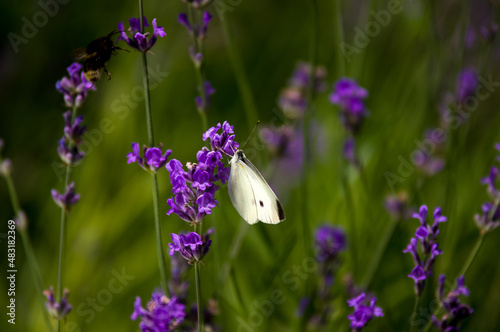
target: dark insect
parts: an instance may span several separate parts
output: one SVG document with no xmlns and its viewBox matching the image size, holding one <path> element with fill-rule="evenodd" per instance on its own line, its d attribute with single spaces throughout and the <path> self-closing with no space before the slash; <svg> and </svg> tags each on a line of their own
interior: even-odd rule
<svg viewBox="0 0 500 332">
<path fill-rule="evenodd" d="M 83 71 L 86 79 L 93 83 L 97 82 L 100 79 L 102 70 L 104 70 L 108 76 L 110 81 L 111 77 L 105 66 L 106 62 L 111 59 L 111 55 L 116 55 L 118 50 L 123 50 L 128 52 L 128 50 L 115 46 L 111 38 L 112 35 L 118 33 L 114 31 L 106 36 L 97 39 L 93 41 L 86 48 L 80 48 L 75 51 L 74 54 L 75 61 L 83 61 Z"/>
</svg>

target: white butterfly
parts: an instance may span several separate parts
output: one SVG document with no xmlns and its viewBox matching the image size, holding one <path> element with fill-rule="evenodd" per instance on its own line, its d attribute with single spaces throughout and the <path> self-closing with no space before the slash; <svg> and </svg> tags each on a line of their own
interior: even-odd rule
<svg viewBox="0 0 500 332">
<path fill-rule="evenodd" d="M 284 211 L 279 200 L 257 168 L 248 160 L 242 150 L 238 149 L 234 154 L 230 162 L 231 168 L 228 184 L 228 192 L 233 205 L 236 209 L 242 218 L 246 220 L 249 224 L 254 224 L 260 220 L 264 223 L 273 224 L 277 224 L 285 219 Z"/>
</svg>

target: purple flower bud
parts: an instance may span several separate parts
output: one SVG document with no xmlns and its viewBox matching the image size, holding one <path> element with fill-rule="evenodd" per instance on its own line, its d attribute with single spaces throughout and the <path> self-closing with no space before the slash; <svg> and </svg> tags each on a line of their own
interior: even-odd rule
<svg viewBox="0 0 500 332">
<path fill-rule="evenodd" d="M 466 100 L 466 99 L 474 95 L 479 82 L 475 69 L 471 68 L 467 68 L 460 73 L 458 78 L 457 89 L 456 95 L 458 103 L 463 104 Z"/>
<path fill-rule="evenodd" d="M 129 46 L 139 51 L 144 53 L 149 51 L 154 45 L 158 37 L 165 37 L 166 35 L 163 27 L 158 26 L 156 22 L 156 18 L 152 20 L 153 32 L 151 36 L 149 32 L 140 32 L 139 19 L 132 18 L 128 21 L 130 26 L 128 30 L 131 37 L 128 36 L 121 21 L 118 25 L 118 28 L 120 32 L 120 36 L 118 37 L 117 41 L 122 40 L 126 42 Z M 145 22 L 144 27 L 148 27 L 147 21 L 145 17 L 143 17 Z"/>
<path fill-rule="evenodd" d="M 27 230 L 28 222 L 27 216 L 23 210 L 19 210 L 17 215 L 15 219 L 14 220 L 19 231 L 23 232 Z"/>
<path fill-rule="evenodd" d="M 330 103 L 340 106 L 341 114 L 340 112 L 341 118 L 346 130 L 354 134 L 358 132 L 364 120 L 369 114 L 368 110 L 365 108 L 363 100 L 368 97 L 368 92 L 357 84 L 354 80 L 347 78 L 342 78 L 336 82 L 333 93 L 330 96 Z"/>
<path fill-rule="evenodd" d="M 211 233 L 213 233 L 213 229 L 209 229 L 203 238 L 195 232 L 192 232 L 186 235 L 184 234 L 179 234 L 171 233 L 172 243 L 169 243 L 170 251 L 170 255 L 174 255 L 176 251 L 180 253 L 183 258 L 190 264 L 201 261 L 206 254 L 207 254 L 212 241 L 209 238 Z"/>
<path fill-rule="evenodd" d="M 161 151 L 162 145 L 160 142 L 159 148 L 154 147 L 150 148 L 143 146 L 143 154 L 144 158 L 141 157 L 140 151 L 138 143 L 134 142 L 132 145 L 132 152 L 127 154 L 127 162 L 128 164 L 136 162 L 144 169 L 155 173 L 161 168 L 166 165 L 168 158 L 173 151 L 167 149 L 163 155 Z"/>
<path fill-rule="evenodd" d="M 369 305 L 365 305 L 361 303 L 366 303 L 365 298 L 365 293 L 363 293 L 357 297 L 347 301 L 350 307 L 354 307 L 354 311 L 352 315 L 347 315 L 351 322 L 351 329 L 358 331 L 365 327 L 368 322 L 372 320 L 376 317 L 382 317 L 384 316 L 383 312 L 381 308 L 375 306 L 376 302 L 376 298 L 374 297 L 370 300 Z"/>
<path fill-rule="evenodd" d="M 205 80 L 203 88 L 204 90 L 205 102 L 203 102 L 202 97 L 198 96 L 195 98 L 195 102 L 197 106 L 198 111 L 201 112 L 207 112 L 205 111 L 209 108 L 210 102 L 210 96 L 214 94 L 215 93 L 215 89 L 211 86 L 210 82 L 206 81 Z M 198 90 L 200 90 L 200 87 L 198 87 Z"/>
<path fill-rule="evenodd" d="M 81 66 L 79 63 L 74 63 L 66 69 L 70 76 L 68 77 L 64 77 L 59 81 L 56 82 L 56 89 L 61 93 L 63 93 L 65 104 L 68 108 L 81 107 L 81 106 L 87 97 L 87 90 L 95 90 L 95 88 L 91 82 L 86 79 Z"/>
<path fill-rule="evenodd" d="M 10 160 L 11 159 L 5 159 L 2 161 L 0 161 L 0 174 L 5 176 L 9 176 L 11 174 L 12 168 L 12 164 Z"/>
<path fill-rule="evenodd" d="M 42 292 L 47 298 L 46 307 L 50 315 L 57 320 L 63 320 L 72 309 L 72 306 L 68 303 L 67 299 L 69 295 L 69 289 L 64 289 L 63 296 L 60 302 L 58 304 L 55 300 L 53 288 L 51 285 L 49 289 Z"/>
<path fill-rule="evenodd" d="M 207 28 L 208 30 L 208 25 L 211 20 L 213 16 L 207 11 L 206 10 L 203 14 L 203 21 L 201 29 L 199 34 L 199 38 L 202 39 L 206 38 Z"/>
<path fill-rule="evenodd" d="M 192 33 L 193 31 L 187 15 L 186 13 L 180 13 L 178 16 L 178 22 L 182 24 L 187 29 L 189 33 Z"/>
<path fill-rule="evenodd" d="M 464 284 L 464 277 L 462 276 L 457 279 L 457 285 L 455 289 L 451 291 L 445 296 L 444 293 L 444 286 L 446 277 L 444 274 L 439 277 L 439 283 L 437 292 L 439 301 L 445 312 L 442 315 L 440 319 L 434 316 L 431 317 L 432 322 L 437 329 L 444 332 L 457 331 L 461 328 L 457 324 L 462 320 L 470 316 L 473 312 L 472 308 L 464 304 L 460 303 L 459 298 L 460 295 L 469 296 L 469 291 Z"/>
<path fill-rule="evenodd" d="M 54 201 L 57 205 L 64 209 L 67 212 L 69 212 L 71 207 L 72 206 L 78 202 L 80 198 L 80 195 L 75 193 L 75 184 L 72 182 L 66 189 L 65 193 L 64 194 L 60 194 L 54 189 L 52 189 L 51 193 Z"/>
</svg>

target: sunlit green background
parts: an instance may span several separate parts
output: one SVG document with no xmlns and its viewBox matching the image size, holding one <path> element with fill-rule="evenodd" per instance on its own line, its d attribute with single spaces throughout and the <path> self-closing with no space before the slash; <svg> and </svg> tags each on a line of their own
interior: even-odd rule
<svg viewBox="0 0 500 332">
<path fill-rule="evenodd" d="M 258 224 L 248 228 L 230 203 L 225 186 L 216 194 L 220 204 L 205 221 L 204 228 L 215 227 L 212 247 L 202 266 L 202 298 L 217 298 L 220 312 L 215 321 L 223 331 L 237 331 L 238 323 L 256 310 L 256 303 L 269 299 L 272 290 L 280 290 L 286 297 L 254 331 L 298 331 L 299 319 L 294 315 L 300 298 L 317 282 L 316 272 L 308 273 L 295 292 L 282 278 L 307 259 L 303 226 L 303 205 L 308 205 L 306 224 L 311 231 L 324 222 L 342 226 L 348 233 L 349 250 L 341 255 L 343 262 L 334 286 L 337 296 L 328 331 L 346 330 L 349 324 L 343 288 L 343 276 L 354 271 L 354 280 L 361 285 L 391 218 L 383 207 L 383 197 L 391 192 L 383 173 L 397 173 L 401 156 L 407 160 L 426 128 L 439 126 L 438 104 L 442 95 L 455 91 L 457 74 L 463 67 L 474 66 L 482 76 L 500 80 L 497 40 L 489 48 L 479 34 L 479 28 L 496 16 L 489 1 L 442 1 L 429 7 L 428 1 L 401 1 L 402 10 L 346 64 L 346 75 L 355 79 L 371 93 L 366 103 L 371 114 L 357 141 L 367 186 L 354 169 L 347 169 L 341 158 L 341 146 L 345 133 L 338 118 L 338 109 L 328 103 L 328 95 L 339 76 L 340 49 L 337 37 L 335 1 L 319 1 L 318 62 L 327 69 L 328 91 L 317 96 L 312 120 L 322 125 L 325 150 L 312 156 L 306 198 L 299 179 L 294 186 L 279 191 L 288 219 L 277 226 Z M 113 79 L 99 81 L 81 111 L 91 134 L 104 120 L 112 123 L 112 130 L 94 138 L 83 162 L 71 175 L 82 198 L 69 215 L 64 287 L 71 289 L 70 301 L 75 309 L 67 318 L 67 326 L 78 326 L 73 331 L 138 331 L 138 323 L 130 320 L 135 296 L 141 296 L 145 302 L 159 285 L 150 179 L 138 166 L 125 163 L 132 142 L 147 143 L 144 103 L 139 101 L 125 113 L 116 112 L 122 96 L 130 96 L 142 87 L 141 54 L 121 52 L 106 65 Z M 24 210 L 29 218 L 29 231 L 46 287 L 56 284 L 60 212 L 50 196 L 50 189 L 63 190 L 52 164 L 58 161 L 57 142 L 62 135 L 64 106 L 62 96 L 55 88 L 55 82 L 65 75 L 73 50 L 117 28 L 117 23 L 139 15 L 137 1 L 73 1 L 60 5 L 57 13 L 15 54 L 7 36 L 10 31 L 21 36 L 24 16 L 30 20 L 41 8 L 35 1 L 3 1 L 0 5 L 0 29 L 3 38 L 0 48 L 0 84 L 1 108 L 0 135 L 6 142 L 2 155 L 11 159 L 14 166 L 12 175 Z M 234 49 L 239 52 L 261 123 L 276 121 L 277 99 L 298 61 L 309 58 L 311 16 L 309 1 L 262 1 L 234 0 L 222 18 L 214 7 L 209 8 L 214 15 L 205 44 L 206 75 L 216 90 L 208 116 L 210 126 L 226 120 L 235 126 L 237 140 L 244 142 L 253 126 L 246 117 L 223 23 L 227 23 Z M 426 320 L 439 273 L 446 273 L 450 279 L 456 278 L 479 235 L 472 218 L 489 196 L 480 181 L 495 162 L 494 142 L 500 142 L 499 92 L 495 90 L 452 135 L 453 141 L 447 141 L 446 170 L 429 179 L 415 172 L 394 188 L 408 191 L 411 206 L 428 205 L 431 211 L 440 205 L 449 222 L 441 225 L 438 240 L 444 254 L 437 259 L 433 281 L 427 284 L 418 319 Z M 186 3 L 179 1 L 144 1 L 144 14 L 164 27 L 168 36 L 158 41 L 148 59 L 152 68 L 168 74 L 151 92 L 155 139 L 174 151 L 172 156 L 184 163 L 195 160 L 196 153 L 202 146 L 202 125 L 195 106 L 196 86 L 195 73 L 187 52 L 192 39 L 176 19 L 179 12 L 186 10 Z M 366 330 L 408 331 L 414 301 L 413 282 L 407 275 L 414 266 L 410 255 L 402 253 L 418 224 L 415 220 L 399 224 L 370 286 L 386 316 L 370 323 Z M 465 280 L 472 294 L 465 300 L 475 311 L 463 324 L 463 331 L 492 331 L 500 326 L 500 266 L 497 259 L 500 230 L 488 235 Z M 0 317 L 0 331 L 45 331 L 45 326 L 19 235 L 17 237 L 17 259 L 16 326 L 9 325 L 4 311 Z M 345 41 L 353 46 L 356 26 L 363 30 L 371 10 L 387 9 L 387 1 L 357 1 L 341 1 Z M 14 216 L 4 180 L 0 180 L 1 306 L 6 313 L 6 222 Z M 167 170 L 159 171 L 161 219 L 165 244 L 170 241 L 170 232 L 189 231 L 189 226 L 175 215 L 166 216 L 170 187 Z M 122 270 L 134 277 L 107 304 L 91 309 L 87 298 L 96 298 Z M 255 163 L 265 174 L 272 159 L 266 150 L 258 145 L 250 147 L 256 154 Z M 346 172 L 355 212 L 350 212 L 341 179 Z M 463 43 L 465 31 L 472 30 L 477 36 L 469 47 Z M 241 248 L 229 263 L 230 252 L 241 239 Z M 194 288 L 190 288 L 189 299 L 195 300 Z M 353 262 L 353 247 L 358 257 Z"/>
</svg>

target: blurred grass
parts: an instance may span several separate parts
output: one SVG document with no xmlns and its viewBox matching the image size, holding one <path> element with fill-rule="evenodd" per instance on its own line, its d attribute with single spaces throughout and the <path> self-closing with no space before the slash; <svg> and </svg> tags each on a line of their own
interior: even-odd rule
<svg viewBox="0 0 500 332">
<path fill-rule="evenodd" d="M 341 186 L 342 164 L 339 160 L 343 133 L 336 109 L 328 103 L 327 92 L 317 97 L 314 121 L 322 125 L 328 150 L 314 159 L 311 167 L 308 223 L 312 230 L 325 221 L 348 229 L 353 221 L 357 228 L 357 237 L 348 241 L 358 252 L 355 281 L 361 283 L 390 218 L 382 206 L 383 197 L 390 192 L 383 172 L 397 172 L 400 155 L 407 159 L 426 128 L 438 125 L 437 103 L 444 91 L 455 91 L 455 81 L 461 65 L 460 21 L 461 5 L 447 0 L 428 7 L 420 1 L 403 2 L 404 9 L 346 66 L 346 72 L 371 92 L 367 104 L 371 113 L 357 142 L 368 184 L 368 190 L 355 172 L 348 172 L 356 220 L 351 219 Z M 98 128 L 102 119 L 109 119 L 114 127 L 92 149 L 72 175 L 82 199 L 69 215 L 66 281 L 74 311 L 68 317 L 68 323 L 75 322 L 82 331 L 137 331 L 137 323 L 130 320 L 135 295 L 147 299 L 159 282 L 155 248 L 151 193 L 148 175 L 124 161 L 132 141 L 147 142 L 143 102 L 139 102 L 123 117 L 116 107 L 123 95 L 131 95 L 136 87 L 142 87 L 140 54 L 122 52 L 106 65 L 113 79 L 99 81 L 81 111 L 90 130 Z M 13 177 L 30 223 L 30 233 L 46 286 L 56 283 L 59 222 L 59 211 L 50 198 L 50 188 L 62 189 L 50 164 L 58 159 L 55 146 L 62 134 L 64 109 L 61 96 L 53 87 L 71 63 L 70 51 L 116 29 L 116 24 L 138 14 L 137 2 L 91 1 L 61 4 L 58 13 L 15 55 L 6 37 L 1 44 L 0 85 L 2 104 L 0 135 L 7 143 L 2 154 L 13 161 Z M 294 314 L 305 283 L 293 291 L 283 277 L 307 258 L 302 251 L 300 185 L 282 194 L 287 220 L 278 226 L 256 225 L 248 228 L 224 284 L 217 282 L 239 228 L 244 226 L 229 200 L 224 186 L 218 193 L 219 206 L 203 227 L 216 226 L 213 247 L 202 270 L 202 299 L 217 296 L 221 312 L 216 321 L 225 332 L 235 330 L 240 318 L 246 321 L 258 302 L 268 299 L 272 290 L 281 290 L 286 298 L 256 331 L 289 331 L 299 323 Z M 395 187 L 409 191 L 412 205 L 442 206 L 449 221 L 441 226 L 439 241 L 444 253 L 435 264 L 435 276 L 445 272 L 450 279 L 456 277 L 478 237 L 473 217 L 487 197 L 485 188 L 479 182 L 495 161 L 494 142 L 500 142 L 498 96 L 496 90 L 471 116 L 467 124 L 454 132 L 460 144 L 453 147 L 450 169 L 424 181 L 415 193 L 416 173 Z M 308 58 L 308 4 L 298 1 L 282 3 L 243 1 L 228 14 L 235 44 L 240 51 L 261 122 L 271 122 L 278 94 L 287 81 L 297 61 Z M 195 75 L 188 55 L 189 35 L 175 20 L 186 5 L 180 1 L 144 3 L 147 18 L 156 17 L 168 36 L 158 41 L 149 59 L 151 67 L 170 73 L 151 94 L 156 140 L 173 150 L 173 158 L 191 162 L 202 145 L 202 127 L 195 106 Z M 406 330 L 413 303 L 413 283 L 407 276 L 413 264 L 409 255 L 401 254 L 417 226 L 415 221 L 400 223 L 377 270 L 371 288 L 386 316 L 371 323 L 369 330 Z M 244 142 L 252 125 L 247 123 L 220 20 L 215 13 L 206 42 L 206 75 L 216 90 L 209 115 L 209 126 L 227 120 L 234 125 L 238 141 Z M 468 300 L 475 313 L 463 323 L 463 331 L 499 329 L 500 270 L 494 258 L 500 236 L 498 231 L 489 234 L 465 281 L 472 293 Z M 43 323 L 27 264 L 18 237 L 17 256 L 17 321 L 14 327 L 1 320 L 0 330 L 40 331 Z M 338 46 L 335 41 L 334 2 L 319 1 L 320 10 L 319 63 L 327 67 L 329 88 L 338 77 Z M 381 10 L 388 5 L 383 1 L 343 1 L 345 41 L 352 44 L 355 26 L 363 27 L 368 9 Z M 20 34 L 23 16 L 30 18 L 39 8 L 35 2 L 5 2 L 0 5 L 0 26 L 5 36 L 11 31 Z M 93 309 L 94 319 L 82 312 L 92 307 L 86 302 L 108 288 L 114 270 L 135 276 L 107 305 Z M 167 171 L 159 172 L 161 210 L 165 243 L 169 243 L 169 233 L 189 228 L 174 215 L 165 216 L 170 189 Z M 486 46 L 477 39 L 473 47 L 465 50 L 464 66 L 479 67 Z M 348 308 L 340 297 L 336 300 L 335 330 L 347 327 Z M 498 63 L 499 49 L 495 41 L 483 76 L 499 77 Z M 13 218 L 5 186 L 0 184 L 0 220 Z M 471 25 L 482 23 L 480 18 L 488 15 L 486 0 L 471 8 Z M 342 275 L 353 269 L 350 253 L 344 253 Z M 428 282 L 424 299 L 430 302 L 437 282 Z M 0 303 L 7 301 L 5 291 L 0 293 Z M 315 274 L 310 274 L 307 282 L 314 282 Z M 335 286 L 342 289 L 340 275 Z M 7 252 L 2 238 L 2 254 Z M 189 296 L 194 301 L 194 287 Z M 450 194 L 453 204 L 447 207 Z M 2 290 L 7 285 L 2 277 Z"/>
</svg>

